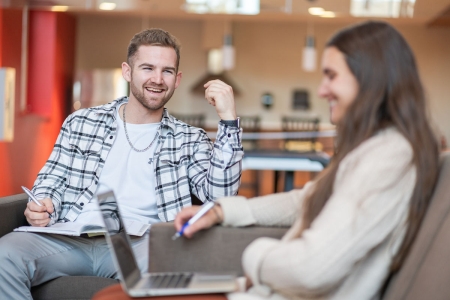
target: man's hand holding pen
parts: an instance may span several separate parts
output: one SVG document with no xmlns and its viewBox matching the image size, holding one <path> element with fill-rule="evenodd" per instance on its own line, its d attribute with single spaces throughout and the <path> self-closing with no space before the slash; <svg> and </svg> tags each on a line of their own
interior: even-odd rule
<svg viewBox="0 0 450 300">
<path fill-rule="evenodd" d="M 41 227 L 45 227 L 49 223 L 51 219 L 49 214 L 53 214 L 54 210 L 53 204 L 50 198 L 46 198 L 38 201 L 42 202 L 42 206 L 37 205 L 35 202 L 31 201 L 27 203 L 27 207 L 24 213 L 29 224 L 33 226 Z"/>
<path fill-rule="evenodd" d="M 51 218 L 54 211 L 54 207 L 52 202 L 50 198 L 46 198 L 42 200 L 38 200 L 34 194 L 30 190 L 24 186 L 22 186 L 23 191 L 27 194 L 32 201 L 28 202 L 27 207 L 24 213 L 29 224 L 33 226 L 40 227 L 45 227 L 49 223 Z"/>
</svg>

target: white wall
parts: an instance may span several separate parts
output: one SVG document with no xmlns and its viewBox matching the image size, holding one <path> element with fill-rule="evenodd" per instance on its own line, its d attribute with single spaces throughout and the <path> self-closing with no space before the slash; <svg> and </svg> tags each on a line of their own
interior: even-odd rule
<svg viewBox="0 0 450 300">
<path fill-rule="evenodd" d="M 310 92 L 311 113 L 319 116 L 324 123 L 328 123 L 328 104 L 317 96 L 317 88 L 321 79 L 320 71 L 305 73 L 301 68 L 301 55 L 306 32 L 306 23 L 285 22 L 266 23 L 241 21 L 233 23 L 234 44 L 236 49 L 236 68 L 227 74 L 233 80 L 242 92 L 236 99 L 238 115 L 253 115 L 258 114 L 263 117 L 262 128 L 280 129 L 281 115 L 298 115 L 302 113 L 291 109 L 292 90 L 297 89 L 306 89 Z M 450 50 L 450 28 L 427 28 L 415 25 L 403 25 L 398 27 L 414 50 L 423 82 L 429 99 L 431 116 L 439 131 L 443 133 L 450 143 Z M 133 35 L 143 29 L 141 17 L 80 16 L 78 20 L 76 65 L 78 69 L 110 68 L 119 67 L 126 57 L 126 49 L 129 41 Z M 172 21 L 159 19 L 146 22 L 151 27 L 160 27 L 174 34 L 182 43 L 180 70 L 184 72 L 182 82 L 168 105 L 169 110 L 176 113 L 205 113 L 207 117 L 207 124 L 212 126 L 219 120 L 213 107 L 207 104 L 206 100 L 200 95 L 193 94 L 190 89 L 206 72 L 207 51 L 201 47 L 203 22 L 199 21 L 181 20 Z M 329 37 L 344 25 L 318 24 L 313 27 L 319 52 L 323 51 L 323 46 Z M 271 92 L 275 98 L 275 105 L 267 111 L 260 103 L 260 96 L 266 92 Z"/>
</svg>

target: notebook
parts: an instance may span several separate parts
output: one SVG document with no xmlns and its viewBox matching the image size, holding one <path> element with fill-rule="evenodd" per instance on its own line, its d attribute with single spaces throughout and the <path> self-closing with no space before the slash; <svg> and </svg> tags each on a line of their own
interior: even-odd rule
<svg viewBox="0 0 450 300">
<path fill-rule="evenodd" d="M 124 291 L 131 297 L 140 297 L 195 294 L 220 293 L 231 292 L 237 290 L 236 274 L 224 273 L 205 273 L 183 272 L 161 273 L 151 273 L 141 274 L 133 253 L 130 240 L 123 227 L 123 221 L 119 209 L 115 195 L 112 191 L 108 191 L 97 196 L 102 217 L 103 217 L 106 229 L 106 238 L 110 247 L 115 265 L 119 272 L 121 285 Z M 110 220 L 118 220 L 119 224 L 112 222 Z"/>
<path fill-rule="evenodd" d="M 80 236 L 81 234 L 96 235 L 102 234 L 106 231 L 104 224 L 103 219 L 99 217 L 100 213 L 98 212 L 89 214 L 89 218 L 87 218 L 82 222 L 59 222 L 52 225 L 44 227 L 28 226 L 23 226 L 13 229 L 15 231 L 58 234 L 76 236 Z M 104 201 L 99 209 L 105 213 L 105 218 L 109 224 L 110 229 L 114 226 L 117 229 L 119 225 L 118 217 L 114 213 L 117 207 L 117 202 L 109 203 Z M 123 223 L 128 234 L 137 236 L 141 236 L 149 229 L 150 225 L 131 220 L 127 220 Z"/>
<path fill-rule="evenodd" d="M 74 222 L 67 222 L 65 223 L 55 223 L 54 225 L 47 227 L 23 226 L 14 229 L 14 231 L 45 233 L 60 234 L 64 235 L 79 236 L 83 234 L 104 233 L 104 227 L 100 224 L 96 225 L 88 224 L 82 224 Z"/>
</svg>

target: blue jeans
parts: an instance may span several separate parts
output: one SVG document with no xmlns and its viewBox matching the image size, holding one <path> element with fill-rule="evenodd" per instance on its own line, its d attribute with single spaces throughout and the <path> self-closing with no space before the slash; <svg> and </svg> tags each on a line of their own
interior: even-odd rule
<svg viewBox="0 0 450 300">
<path fill-rule="evenodd" d="M 52 234 L 46 234 L 22 232 L 12 232 L 0 238 L 0 294 L 3 299 L 32 299 L 30 288 L 61 276 L 97 276 L 117 279 L 119 275 L 113 262 L 106 240 L 103 236 L 97 237 L 77 237 Z M 131 237 L 132 244 L 134 253 L 141 272 L 147 272 L 148 266 L 148 232 L 142 237 Z"/>
</svg>

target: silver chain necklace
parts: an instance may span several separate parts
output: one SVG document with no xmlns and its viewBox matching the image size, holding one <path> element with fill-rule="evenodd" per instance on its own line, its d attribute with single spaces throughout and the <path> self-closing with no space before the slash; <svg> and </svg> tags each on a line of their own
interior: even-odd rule
<svg viewBox="0 0 450 300">
<path fill-rule="evenodd" d="M 128 134 L 126 126 L 125 109 L 127 104 L 124 105 L 123 114 L 123 123 L 126 137 L 129 144 L 132 149 L 137 152 L 144 152 L 148 150 L 153 144 L 159 135 L 159 127 L 156 134 L 154 138 L 149 145 L 144 149 L 138 150 L 140 149 L 135 148 L 131 142 Z"/>
</svg>

